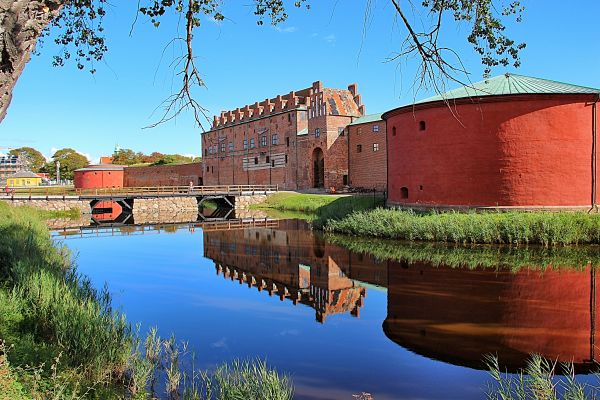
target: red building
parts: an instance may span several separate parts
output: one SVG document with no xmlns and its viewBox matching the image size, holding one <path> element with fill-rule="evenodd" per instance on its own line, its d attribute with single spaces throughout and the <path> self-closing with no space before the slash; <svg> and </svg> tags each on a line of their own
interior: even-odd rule
<svg viewBox="0 0 600 400">
<path fill-rule="evenodd" d="M 90 188 L 114 188 L 123 187 L 124 175 L 124 166 L 109 164 L 105 164 L 101 165 L 91 165 L 74 171 L 74 184 L 75 188 L 87 189 Z"/>
<path fill-rule="evenodd" d="M 518 75 L 506 74 L 384 113 L 383 118 L 387 123 L 388 169 L 388 205 L 469 207 L 578 208 L 588 207 L 597 201 L 597 151 L 596 110 L 600 95 L 600 90 Z"/>
<path fill-rule="evenodd" d="M 360 117 L 348 125 L 348 154 L 349 186 L 361 189 L 374 189 L 378 191 L 385 191 L 387 187 L 387 158 L 386 135 L 386 123 L 381 118 L 381 113 Z"/>
<path fill-rule="evenodd" d="M 308 88 L 282 95 L 215 116 L 212 129 L 202 135 L 204 174 L 204 184 L 209 185 L 246 184 L 276 184 L 285 189 L 338 188 L 348 184 L 348 145 L 346 131 L 347 125 L 365 113 L 355 83 L 346 89 L 325 88 L 319 80 Z"/>
</svg>

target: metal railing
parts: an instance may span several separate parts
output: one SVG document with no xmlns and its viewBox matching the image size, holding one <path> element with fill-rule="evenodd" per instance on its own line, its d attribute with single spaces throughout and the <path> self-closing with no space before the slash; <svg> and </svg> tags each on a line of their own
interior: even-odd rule
<svg viewBox="0 0 600 400">
<path fill-rule="evenodd" d="M 217 186 L 167 186 L 145 187 L 127 187 L 105 188 L 82 189 L 71 187 L 33 187 L 11 188 L 4 195 L 15 198 L 64 197 L 78 197 L 101 196 L 105 197 L 116 196 L 167 196 L 174 195 L 178 196 L 185 195 L 211 195 L 220 194 L 235 195 L 274 192 L 278 191 L 278 185 L 221 185 Z"/>
</svg>

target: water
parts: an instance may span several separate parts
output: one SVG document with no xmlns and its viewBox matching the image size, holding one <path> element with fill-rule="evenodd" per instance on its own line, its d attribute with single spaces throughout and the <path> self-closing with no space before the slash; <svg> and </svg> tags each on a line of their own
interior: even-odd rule
<svg viewBox="0 0 600 400">
<path fill-rule="evenodd" d="M 499 354 L 501 365 L 511 371 L 523 366 L 528 354 L 536 352 L 553 359 L 573 361 L 581 372 L 588 372 L 595 358 L 595 272 L 590 269 L 521 269 L 517 274 L 506 270 L 453 268 L 424 263 L 384 261 L 334 245 L 299 221 L 272 221 L 265 226 L 238 230 L 219 230 L 218 224 L 204 231 L 191 225 L 171 226 L 165 229 L 126 227 L 64 240 L 76 254 L 80 272 L 89 276 L 97 288 L 108 282 L 115 307 L 125 312 L 129 321 L 141 323 L 142 331 L 156 325 L 162 337 L 174 334 L 196 350 L 200 367 L 207 368 L 238 358 L 261 358 L 280 371 L 292 375 L 298 399 L 351 399 L 353 394 L 369 392 L 377 399 L 483 399 L 489 378 L 481 360 L 486 353 Z"/>
</svg>

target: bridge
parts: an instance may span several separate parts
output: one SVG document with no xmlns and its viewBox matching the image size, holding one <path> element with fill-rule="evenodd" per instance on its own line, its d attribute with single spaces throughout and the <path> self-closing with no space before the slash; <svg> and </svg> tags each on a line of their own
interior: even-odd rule
<svg viewBox="0 0 600 400">
<path fill-rule="evenodd" d="M 84 189 L 62 186 L 47 186 L 12 188 L 6 198 L 13 199 L 45 200 L 56 199 L 97 200 L 111 200 L 145 198 L 176 197 L 193 197 L 197 198 L 211 196 L 219 197 L 228 196 L 248 196 L 260 194 L 270 194 L 278 191 L 278 185 L 222 185 L 218 186 L 169 186 L 147 187 L 129 187 Z"/>
<path fill-rule="evenodd" d="M 153 201 L 158 202 L 169 199 L 176 203 L 175 207 L 200 208 L 206 200 L 214 200 L 220 203 L 224 208 L 235 208 L 237 201 L 241 199 L 242 205 L 251 204 L 251 200 L 279 191 L 277 185 L 221 185 L 217 186 L 175 186 L 103 188 L 83 189 L 63 186 L 59 187 L 48 186 L 44 187 L 12 188 L 4 196 L 0 195 L 0 199 L 22 203 L 37 202 L 38 207 L 40 202 L 77 202 L 84 207 L 88 206 L 92 213 L 108 211 L 107 202 L 116 203 L 122 209 L 128 211 L 134 211 L 134 201 L 139 200 L 144 202 Z"/>
<path fill-rule="evenodd" d="M 240 230 L 251 228 L 279 228 L 279 221 L 275 219 L 265 218 L 263 219 L 236 219 L 217 221 L 200 221 L 184 223 L 137 224 L 125 224 L 119 223 L 98 225 L 80 226 L 75 226 L 53 230 L 52 237 L 58 239 L 66 240 L 96 237 L 119 236 L 146 235 L 149 234 L 159 234 L 164 231 L 171 232 L 178 230 L 186 229 L 193 233 L 197 229 L 201 229 L 205 232 Z"/>
</svg>

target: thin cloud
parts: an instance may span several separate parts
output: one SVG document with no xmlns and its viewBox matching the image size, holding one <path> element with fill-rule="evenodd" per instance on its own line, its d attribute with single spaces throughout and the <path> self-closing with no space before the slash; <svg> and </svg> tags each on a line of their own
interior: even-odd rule
<svg viewBox="0 0 600 400">
<path fill-rule="evenodd" d="M 282 33 L 293 33 L 297 31 L 298 30 L 297 27 L 293 26 L 285 27 L 275 26 L 274 28 L 277 32 Z"/>
<path fill-rule="evenodd" d="M 326 36 L 323 38 L 328 44 L 335 44 L 336 40 L 336 38 L 335 34 L 331 34 Z"/>
</svg>

